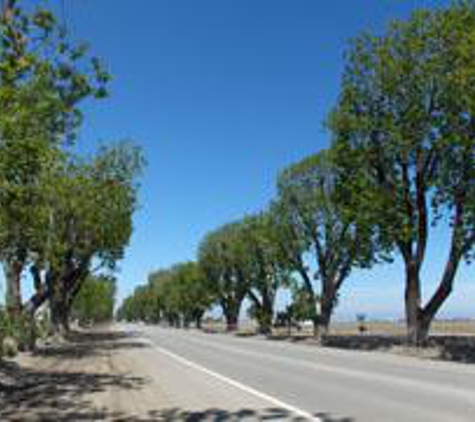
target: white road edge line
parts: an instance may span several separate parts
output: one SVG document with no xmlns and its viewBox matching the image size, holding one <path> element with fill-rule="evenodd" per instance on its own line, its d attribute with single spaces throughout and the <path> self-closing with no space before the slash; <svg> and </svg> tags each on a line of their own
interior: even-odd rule
<svg viewBox="0 0 475 422">
<path fill-rule="evenodd" d="M 271 396 L 254 389 L 230 378 L 213 371 L 203 366 L 199 365 L 155 344 L 150 340 L 148 340 L 149 344 L 158 351 L 191 368 L 202 372 L 230 385 L 241 390 L 273 404 L 277 406 L 285 409 L 298 416 L 317 422 L 323 422 L 322 419 L 296 407 L 291 405 Z"/>
</svg>

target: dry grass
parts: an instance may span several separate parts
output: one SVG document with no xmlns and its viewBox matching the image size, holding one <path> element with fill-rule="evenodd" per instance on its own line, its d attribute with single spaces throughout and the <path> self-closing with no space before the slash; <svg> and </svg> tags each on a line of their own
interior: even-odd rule
<svg viewBox="0 0 475 422">
<path fill-rule="evenodd" d="M 444 335 L 448 336 L 453 335 L 475 335 L 475 320 L 440 320 L 433 323 L 431 327 L 431 335 Z M 404 335 L 406 331 L 405 322 L 403 321 L 368 321 L 365 325 L 369 334 L 384 335 Z M 355 322 L 346 323 L 342 322 L 335 322 L 331 329 L 331 333 L 337 335 L 354 335 L 359 333 L 358 324 Z"/>
<path fill-rule="evenodd" d="M 440 336 L 440 335 L 449 336 L 475 336 L 475 320 L 470 320 L 443 320 L 435 321 L 431 327 L 431 335 Z M 367 321 L 365 324 L 366 330 L 365 334 L 371 335 L 404 336 L 406 332 L 405 321 Z M 332 323 L 330 330 L 330 334 L 338 336 L 356 335 L 360 334 L 359 329 L 359 324 L 356 322 L 337 322 Z M 254 334 L 257 328 L 256 324 L 252 321 L 246 320 L 241 323 L 237 334 L 243 336 Z M 204 325 L 204 329 L 213 332 L 225 332 L 225 324 L 220 322 L 208 322 Z M 312 335 L 312 328 L 308 326 L 298 330 L 292 328 L 292 336 L 299 337 L 306 337 Z M 287 328 L 273 329 L 273 334 L 278 335 L 287 335 Z"/>
<path fill-rule="evenodd" d="M 287 328 L 275 328 L 269 339 L 302 343 L 344 349 L 387 352 L 397 354 L 416 356 L 421 358 L 460 362 L 475 364 L 475 320 L 443 320 L 434 322 L 431 328 L 431 334 L 428 344 L 423 348 L 415 348 L 408 346 L 406 339 L 406 329 L 404 321 L 369 321 L 365 322 L 366 331 L 362 334 L 359 329 L 360 325 L 356 322 L 333 322 L 329 334 L 320 343 L 313 335 L 313 329 L 308 325 L 300 330 L 293 328 L 290 336 Z M 242 337 L 255 335 L 257 326 L 251 321 L 245 321 L 234 334 Z M 224 324 L 215 322 L 206 324 L 205 329 L 209 332 L 222 332 L 226 330 Z"/>
</svg>

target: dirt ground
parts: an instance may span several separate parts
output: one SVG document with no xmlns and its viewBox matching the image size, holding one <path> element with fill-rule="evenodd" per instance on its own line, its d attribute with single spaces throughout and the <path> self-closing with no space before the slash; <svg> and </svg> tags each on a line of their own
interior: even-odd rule
<svg viewBox="0 0 475 422">
<path fill-rule="evenodd" d="M 135 358 L 135 351 L 146 347 L 142 340 L 126 337 L 122 332 L 103 329 L 85 333 L 74 333 L 67 343 L 57 346 L 44 348 L 33 355 L 27 354 L 20 355 L 17 359 L 0 363 L 0 421 L 101 421 L 105 420 L 124 421 L 139 421 L 152 420 L 152 416 L 141 413 L 141 409 L 156 409 L 166 405 L 166 395 L 140 366 L 140 360 Z M 147 401 L 153 397 L 153 404 Z"/>
</svg>

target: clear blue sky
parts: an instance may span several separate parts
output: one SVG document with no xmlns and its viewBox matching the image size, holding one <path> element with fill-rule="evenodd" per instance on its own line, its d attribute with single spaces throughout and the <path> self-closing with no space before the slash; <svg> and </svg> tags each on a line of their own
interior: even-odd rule
<svg viewBox="0 0 475 422">
<path fill-rule="evenodd" d="M 337 95 L 347 40 L 363 30 L 380 31 L 391 19 L 405 17 L 417 6 L 433 7 L 446 2 L 387 0 L 119 0 L 65 0 L 63 13 L 75 38 L 89 40 L 94 52 L 103 57 L 114 76 L 111 98 L 105 102 L 88 108 L 88 120 L 81 140 L 83 148 L 90 148 L 100 140 L 131 138 L 143 145 L 148 161 L 141 194 L 141 209 L 135 218 L 135 232 L 120 274 L 120 298 L 129 294 L 136 285 L 145 282 L 149 271 L 181 261 L 194 258 L 197 246 L 206 232 L 228 221 L 264 207 L 273 195 L 275 177 L 283 167 L 326 146 L 329 138 L 323 127 L 323 122 Z M 341 301 L 338 316 L 353 318 L 356 312 L 365 312 L 376 317 L 402 316 L 402 271 L 398 263 L 368 272 L 357 273 L 349 280 Z M 456 293 L 445 308 L 446 316 L 475 315 L 475 281 L 464 268 L 457 279 Z M 437 277 L 445 256 L 444 237 L 442 232 L 434 241 L 426 271 L 429 280 Z"/>
</svg>

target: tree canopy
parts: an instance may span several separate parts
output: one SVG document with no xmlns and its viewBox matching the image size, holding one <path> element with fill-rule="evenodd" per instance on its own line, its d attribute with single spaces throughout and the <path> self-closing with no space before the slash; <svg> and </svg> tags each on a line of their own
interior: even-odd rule
<svg viewBox="0 0 475 422">
<path fill-rule="evenodd" d="M 355 40 L 350 52 L 342 83 L 340 98 L 330 120 L 339 167 L 356 215 L 362 215 L 378 232 L 381 246 L 387 250 L 397 250 L 405 263 L 406 271 L 406 313 L 412 342 L 424 341 L 431 321 L 451 292 L 457 268 L 461 259 L 470 257 L 475 239 L 474 218 L 475 160 L 473 89 L 475 62 L 475 12 L 473 2 L 461 2 L 443 10 L 432 11 L 422 10 L 415 12 L 409 20 L 394 22 L 383 36 L 364 34 Z M 447 251 L 447 262 L 436 289 L 426 305 L 422 305 L 420 271 L 425 260 L 431 227 L 448 220 L 451 228 L 451 238 Z"/>
<path fill-rule="evenodd" d="M 7 308 L 12 319 L 23 319 L 26 314 L 30 319 L 42 304 L 49 302 L 54 329 L 66 328 L 72 304 L 86 278 L 100 269 L 112 270 L 123 256 L 132 232 L 132 216 L 137 206 L 137 180 L 144 162 L 141 150 L 129 142 L 101 147 L 91 158 L 76 154 L 73 148 L 83 120 L 82 105 L 89 99 L 101 99 L 107 96 L 107 87 L 110 77 L 98 58 L 91 55 L 86 44 L 73 42 L 65 28 L 60 25 L 51 11 L 43 5 L 27 5 L 17 0 L 3 0 L 0 13 L 0 150 L 0 260 L 5 271 Z M 21 291 L 28 269 L 34 286 L 34 295 L 27 301 L 22 300 Z"/>
</svg>

